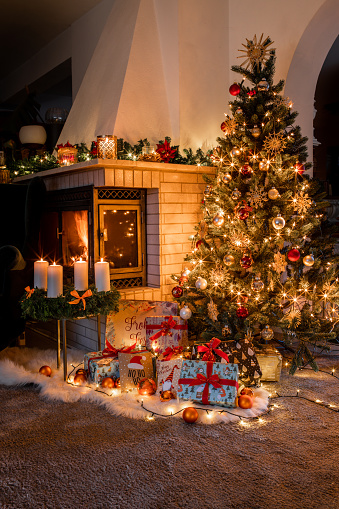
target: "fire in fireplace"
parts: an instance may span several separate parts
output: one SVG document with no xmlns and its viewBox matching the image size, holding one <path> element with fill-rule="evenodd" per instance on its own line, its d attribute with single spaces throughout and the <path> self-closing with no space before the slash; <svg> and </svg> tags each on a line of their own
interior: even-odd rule
<svg viewBox="0 0 339 509">
<path fill-rule="evenodd" d="M 65 276 L 69 281 L 73 272 L 71 268 L 75 260 L 81 258 L 89 261 L 89 277 L 93 276 L 94 262 L 102 258 L 110 263 L 111 278 L 119 288 L 146 285 L 145 248 L 145 191 L 138 189 L 96 188 L 91 186 L 80 188 L 49 192 L 41 229 L 41 250 L 43 255 L 53 261 L 57 260 L 63 264 Z"/>
</svg>

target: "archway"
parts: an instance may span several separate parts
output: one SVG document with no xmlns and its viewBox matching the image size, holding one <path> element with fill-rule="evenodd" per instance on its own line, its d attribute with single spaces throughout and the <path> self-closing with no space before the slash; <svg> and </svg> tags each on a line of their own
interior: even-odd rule
<svg viewBox="0 0 339 509">
<path fill-rule="evenodd" d="M 308 137 L 308 145 L 309 161 L 313 161 L 313 117 L 315 92 L 318 78 L 324 62 L 332 46 L 338 35 L 339 2 L 336 0 L 326 0 L 317 12 L 305 30 L 300 40 L 292 59 L 286 80 L 285 90 L 285 94 L 293 99 L 295 109 L 300 113 L 297 122 L 301 127 L 303 135 Z"/>
</svg>

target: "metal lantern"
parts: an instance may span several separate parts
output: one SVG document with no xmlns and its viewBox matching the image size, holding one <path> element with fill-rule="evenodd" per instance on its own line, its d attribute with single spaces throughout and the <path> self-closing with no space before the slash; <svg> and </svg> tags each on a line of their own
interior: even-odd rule
<svg viewBox="0 0 339 509">
<path fill-rule="evenodd" d="M 101 159 L 117 159 L 117 137 L 112 135 L 107 135 L 105 136 L 98 136 L 97 139 L 97 144 L 98 158 Z"/>
</svg>

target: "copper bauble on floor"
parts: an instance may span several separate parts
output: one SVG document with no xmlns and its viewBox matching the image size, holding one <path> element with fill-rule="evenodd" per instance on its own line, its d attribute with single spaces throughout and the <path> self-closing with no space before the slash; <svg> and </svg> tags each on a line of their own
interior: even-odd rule
<svg viewBox="0 0 339 509">
<path fill-rule="evenodd" d="M 76 385 L 81 385 L 86 383 L 87 381 L 87 376 L 82 373 L 80 373 L 75 375 L 73 382 Z"/>
<path fill-rule="evenodd" d="M 248 409 L 252 408 L 253 404 L 253 399 L 248 395 L 241 395 L 238 399 L 238 404 L 240 408 L 244 409 Z"/>
<path fill-rule="evenodd" d="M 150 378 L 143 378 L 145 379 L 140 380 L 138 384 L 138 391 L 140 395 L 146 395 L 144 396 L 156 394 L 155 393 L 157 388 L 154 380 Z"/>
<path fill-rule="evenodd" d="M 39 369 L 39 373 L 46 376 L 50 377 L 52 372 L 52 370 L 49 365 L 45 365 L 43 366 Z"/>
<path fill-rule="evenodd" d="M 198 418 L 198 413 L 196 409 L 192 407 L 187 407 L 183 412 L 182 416 L 183 418 L 186 423 L 195 423 Z"/>
<path fill-rule="evenodd" d="M 101 383 L 101 387 L 103 388 L 110 389 L 115 387 L 115 383 L 112 377 L 106 377 L 102 379 Z"/>
</svg>

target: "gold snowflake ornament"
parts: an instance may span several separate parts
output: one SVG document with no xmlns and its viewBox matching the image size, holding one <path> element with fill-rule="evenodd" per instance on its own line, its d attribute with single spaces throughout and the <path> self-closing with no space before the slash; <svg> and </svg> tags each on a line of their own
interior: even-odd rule
<svg viewBox="0 0 339 509">
<path fill-rule="evenodd" d="M 211 299 L 209 303 L 207 305 L 208 312 L 208 316 L 211 320 L 216 321 L 217 321 L 218 316 L 218 312 L 216 304 L 214 303 L 212 299 Z"/>
<path fill-rule="evenodd" d="M 273 269 L 278 273 L 284 272 L 286 268 L 286 264 L 287 265 L 285 256 L 279 252 L 274 254 L 274 262 L 272 265 Z"/>
<path fill-rule="evenodd" d="M 285 139 L 284 140 L 284 135 L 283 133 L 275 134 L 277 133 L 272 134 L 272 133 L 266 137 L 264 142 L 263 144 L 263 148 L 267 153 L 272 154 L 276 154 L 282 152 L 286 147 L 287 143 Z"/>
<path fill-rule="evenodd" d="M 300 215 L 307 213 L 308 209 L 310 208 L 312 204 L 312 200 L 310 199 L 308 194 L 301 191 L 301 192 L 296 194 L 292 201 L 295 212 L 296 210 Z"/>
<path fill-rule="evenodd" d="M 263 33 L 258 41 L 255 34 L 253 38 L 253 41 L 251 41 L 246 38 L 248 44 L 242 44 L 246 50 L 241 49 L 238 51 L 245 53 L 245 55 L 238 56 L 238 58 L 245 58 L 241 65 L 247 68 L 251 66 L 253 69 L 256 65 L 258 72 L 260 68 L 260 65 L 269 59 L 270 52 L 274 50 L 273 48 L 268 48 L 273 44 L 273 40 L 271 43 L 268 36 L 263 42 Z"/>
<path fill-rule="evenodd" d="M 267 194 L 264 190 L 264 188 L 260 187 L 258 189 L 257 184 L 254 189 L 247 193 L 248 196 L 248 200 L 251 206 L 255 208 L 262 207 L 263 207 L 265 201 L 268 201 Z"/>
<path fill-rule="evenodd" d="M 228 271 L 225 271 L 224 267 L 218 266 L 216 268 L 211 270 L 210 277 L 210 278 L 212 282 L 215 286 L 219 286 L 222 285 L 228 281 L 230 277 Z"/>
<path fill-rule="evenodd" d="M 237 124 L 235 120 L 230 118 L 227 114 L 225 118 L 221 125 L 221 130 L 224 132 L 225 136 L 229 136 L 233 134 L 234 134 L 237 126 Z"/>
<path fill-rule="evenodd" d="M 244 234 L 241 232 L 236 232 L 230 236 L 230 241 L 233 246 L 240 247 L 245 248 L 243 247 L 248 247 L 250 243 L 250 239 Z"/>
</svg>

